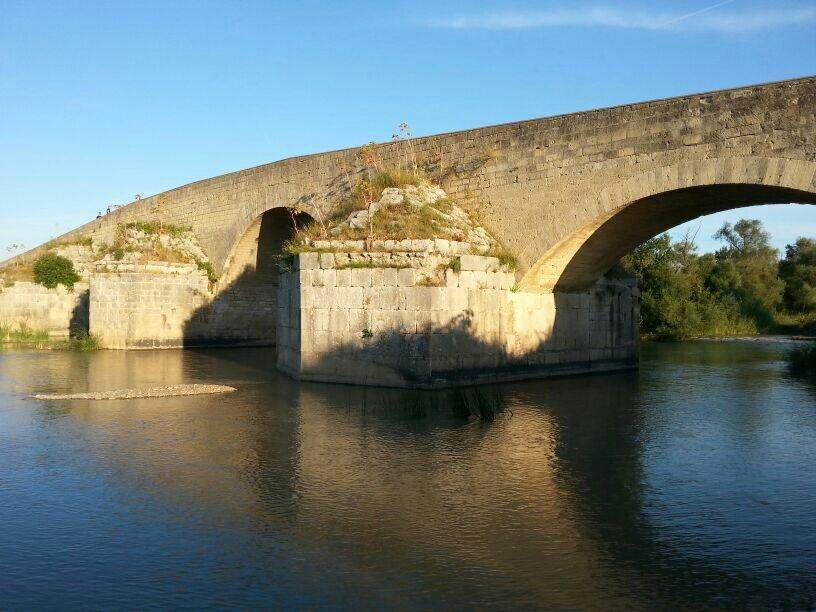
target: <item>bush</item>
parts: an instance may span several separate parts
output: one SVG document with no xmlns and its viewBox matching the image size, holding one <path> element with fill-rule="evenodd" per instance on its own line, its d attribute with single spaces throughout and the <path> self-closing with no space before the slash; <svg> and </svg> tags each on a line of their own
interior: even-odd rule
<svg viewBox="0 0 816 612">
<path fill-rule="evenodd" d="M 99 339 L 95 336 L 90 334 L 86 331 L 81 331 L 69 340 L 68 347 L 73 350 L 83 352 L 87 352 L 94 351 L 99 349 Z"/>
<path fill-rule="evenodd" d="M 55 288 L 59 283 L 72 290 L 74 284 L 81 279 L 75 270 L 72 261 L 64 257 L 52 253 L 48 253 L 41 256 L 34 261 L 33 272 L 34 282 L 42 285 L 48 288 Z"/>
<path fill-rule="evenodd" d="M 786 258 L 779 263 L 779 275 L 785 283 L 784 299 L 786 307 L 792 312 L 803 313 L 816 311 L 816 239 L 799 238 L 794 245 L 787 245 L 786 250 Z"/>
<path fill-rule="evenodd" d="M 183 226 L 167 223 L 163 224 L 156 221 L 138 221 L 125 224 L 124 228 L 140 231 L 147 235 L 159 235 L 164 234 L 176 238 L 183 236 L 185 234 L 192 232 L 192 226 Z"/>
</svg>

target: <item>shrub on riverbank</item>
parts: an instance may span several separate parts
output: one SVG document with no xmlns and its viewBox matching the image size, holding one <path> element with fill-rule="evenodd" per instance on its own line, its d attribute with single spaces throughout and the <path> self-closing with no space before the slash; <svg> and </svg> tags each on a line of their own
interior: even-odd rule
<svg viewBox="0 0 816 612">
<path fill-rule="evenodd" d="M 55 350 L 73 350 L 83 352 L 91 351 L 99 349 L 99 341 L 97 337 L 83 330 L 67 340 L 52 339 L 46 331 L 32 329 L 24 324 L 14 325 L 0 324 L 0 345 Z"/>
<path fill-rule="evenodd" d="M 816 243 L 808 239 L 800 239 L 793 248 L 789 246 L 786 259 L 779 263 L 777 251 L 769 246 L 770 237 L 757 220 L 742 220 L 733 225 L 727 223 L 713 236 L 726 244 L 718 252 L 699 255 L 692 236 L 675 242 L 666 234 L 648 240 L 623 259 L 608 275 L 636 276 L 641 292 L 641 331 L 646 337 L 669 340 L 681 340 L 695 337 L 749 335 L 760 333 L 806 333 L 816 327 L 816 305 L 809 305 L 810 286 Z M 790 312 L 786 307 L 796 304 L 798 312 Z"/>
<path fill-rule="evenodd" d="M 71 260 L 65 257 L 51 253 L 46 253 L 35 260 L 33 266 L 33 274 L 34 282 L 51 289 L 55 288 L 61 284 L 71 290 L 74 284 L 80 280 L 80 277 L 77 273 Z"/>
<path fill-rule="evenodd" d="M 86 352 L 97 350 L 100 348 L 99 343 L 99 338 L 84 331 L 78 333 L 75 337 L 70 338 L 68 342 L 68 348 L 75 351 Z"/>
</svg>

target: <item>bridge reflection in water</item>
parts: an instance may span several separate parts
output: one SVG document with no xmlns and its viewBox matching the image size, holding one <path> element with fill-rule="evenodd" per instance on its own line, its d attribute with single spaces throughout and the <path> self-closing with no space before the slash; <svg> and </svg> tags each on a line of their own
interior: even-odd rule
<svg viewBox="0 0 816 612">
<path fill-rule="evenodd" d="M 10 409 L 0 414 L 3 428 L 17 443 L 0 450 L 1 511 L 17 529 L 0 536 L 0 559 L 36 531 L 68 546 L 58 555 L 21 557 L 5 583 L 12 584 L 34 568 L 46 567 L 65 602 L 81 603 L 86 595 L 66 585 L 103 558 L 118 560 L 84 579 L 115 597 L 133 596 L 135 584 L 147 579 L 158 604 L 171 604 L 183 592 L 189 605 L 224 600 L 257 605 L 271 601 L 309 604 L 363 601 L 379 606 L 531 604 L 564 607 L 649 607 L 816 601 L 816 544 L 808 494 L 796 488 L 816 464 L 805 440 L 816 432 L 812 390 L 785 379 L 777 348 L 714 344 L 647 348 L 643 371 L 500 386 L 508 409 L 491 422 L 459 416 L 428 394 L 295 383 L 274 373 L 272 350 L 257 350 L 7 354 L 0 361 L 0 377 Z M 32 404 L 19 398 L 30 391 L 92 390 L 194 381 L 227 383 L 241 389 L 230 395 L 146 400 Z M 20 500 L 12 507 L 3 501 L 11 492 Z M 35 491 L 41 503 L 24 506 Z M 788 465 L 795 450 L 799 467 Z"/>
</svg>

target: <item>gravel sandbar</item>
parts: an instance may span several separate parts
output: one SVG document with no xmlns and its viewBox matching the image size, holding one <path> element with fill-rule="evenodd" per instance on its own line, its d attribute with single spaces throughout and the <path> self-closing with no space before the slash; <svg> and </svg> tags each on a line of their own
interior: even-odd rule
<svg viewBox="0 0 816 612">
<path fill-rule="evenodd" d="M 222 393 L 236 391 L 234 387 L 223 385 L 201 384 L 180 384 L 139 389 L 123 389 L 107 391 L 66 394 L 35 394 L 34 399 L 45 400 L 78 399 L 90 399 L 95 400 L 118 399 L 153 398 L 190 395 Z"/>
</svg>

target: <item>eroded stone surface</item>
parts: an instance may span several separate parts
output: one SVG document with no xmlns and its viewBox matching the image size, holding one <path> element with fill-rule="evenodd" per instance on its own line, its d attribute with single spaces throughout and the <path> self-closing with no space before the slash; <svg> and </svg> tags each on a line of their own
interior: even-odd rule
<svg viewBox="0 0 816 612">
<path fill-rule="evenodd" d="M 483 227 L 478 225 L 464 209 L 449 200 L 444 189 L 423 179 L 419 185 L 409 185 L 384 189 L 379 200 L 366 209 L 351 212 L 344 220 L 328 229 L 329 235 L 338 238 L 333 240 L 314 240 L 306 245 L 318 249 L 325 249 L 338 251 L 361 250 L 390 251 L 435 251 L 445 254 L 460 254 L 473 251 L 484 253 L 498 244 Z M 376 217 L 384 215 L 387 220 L 389 215 L 396 221 L 405 215 L 423 215 L 432 217 L 428 222 L 435 237 L 422 239 L 414 238 L 400 240 L 378 239 L 367 245 L 361 240 L 339 239 L 342 235 L 352 230 L 365 230 Z M 444 200 L 445 206 L 440 205 Z"/>
</svg>

